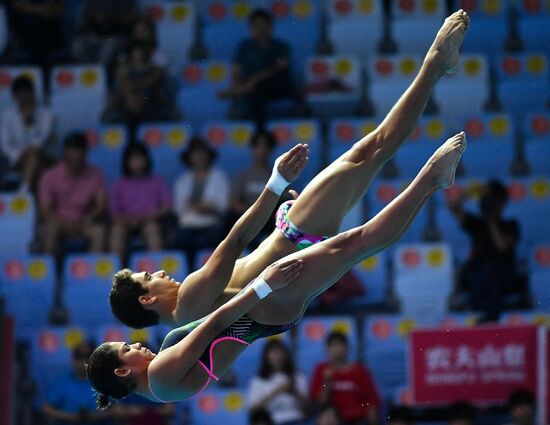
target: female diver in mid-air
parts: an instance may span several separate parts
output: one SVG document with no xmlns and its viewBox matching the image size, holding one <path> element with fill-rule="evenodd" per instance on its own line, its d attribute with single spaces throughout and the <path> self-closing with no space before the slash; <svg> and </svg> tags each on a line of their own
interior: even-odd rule
<svg viewBox="0 0 550 425">
<path fill-rule="evenodd" d="M 87 366 L 88 377 L 98 394 L 97 399 L 100 409 L 108 406 L 110 397 L 121 398 L 133 392 L 153 401 L 170 402 L 192 397 L 205 389 L 212 379 L 218 379 L 233 363 L 242 351 L 256 339 L 286 331 L 298 321 L 311 300 L 329 287 L 355 264 L 387 247 L 404 232 L 420 208 L 434 191 L 452 185 L 457 165 L 465 148 L 465 133 L 461 132 L 449 139 L 438 148 L 409 186 L 379 213 L 364 225 L 339 234 L 306 249 L 289 255 L 268 267 L 235 297 L 206 317 L 171 331 L 166 337 L 159 353 L 155 354 L 138 343 L 130 345 L 122 342 L 104 343 L 93 352 Z M 251 319 L 261 314 L 261 322 Z"/>
<path fill-rule="evenodd" d="M 253 252 L 242 259 L 238 259 L 244 249 L 262 228 L 270 216 L 286 183 L 285 179 L 273 178 L 253 206 L 241 217 L 203 267 L 191 274 L 180 284 L 161 270 L 152 274 L 123 270 L 114 276 L 110 297 L 111 306 L 115 316 L 128 326 L 139 328 L 163 323 L 173 327 L 182 325 L 206 316 L 230 300 L 268 266 L 283 257 L 338 233 L 342 219 L 363 195 L 374 177 L 382 167 L 395 153 L 414 128 L 422 113 L 436 83 L 446 73 L 453 72 L 458 66 L 459 50 L 469 23 L 467 13 L 460 10 L 446 19 L 427 54 L 417 76 L 377 129 L 365 136 L 312 180 L 291 207 L 287 203 L 280 208 L 277 217 L 277 229 Z M 303 168 L 308 151 L 306 146 L 297 146 L 281 159 L 279 170 L 291 181 Z M 296 318 L 304 307 L 300 297 L 270 297 L 270 304 L 282 312 L 293 313 Z M 378 233 L 395 236 L 404 228 L 412 216 L 412 209 L 409 214 L 402 213 L 391 225 L 378 229 Z M 268 323 L 270 319 L 267 310 L 255 308 L 248 315 L 257 322 Z"/>
</svg>

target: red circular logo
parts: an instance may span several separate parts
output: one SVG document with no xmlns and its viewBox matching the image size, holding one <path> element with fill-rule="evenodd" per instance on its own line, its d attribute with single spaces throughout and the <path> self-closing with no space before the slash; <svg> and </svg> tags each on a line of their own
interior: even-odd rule
<svg viewBox="0 0 550 425">
<path fill-rule="evenodd" d="M 477 10 L 477 1 L 475 0 L 462 0 L 461 4 L 461 8 L 465 10 L 466 12 L 471 13 Z"/>
<path fill-rule="evenodd" d="M 519 315 L 511 315 L 506 319 L 505 323 L 508 325 L 513 326 L 522 325 L 526 323 L 526 322 L 525 318 Z"/>
<path fill-rule="evenodd" d="M 380 59 L 382 60 L 378 60 L 375 66 L 377 72 L 382 75 L 386 76 L 392 73 L 393 71 L 393 66 L 392 62 L 386 59 Z"/>
<path fill-rule="evenodd" d="M 22 261 L 16 260 L 10 260 L 5 263 L 4 270 L 7 277 L 12 280 L 19 280 L 23 278 L 25 273 L 25 267 Z"/>
<path fill-rule="evenodd" d="M 52 353 L 58 350 L 59 344 L 59 339 L 57 335 L 49 331 L 45 331 L 40 334 L 39 340 L 39 346 L 41 350 L 47 353 Z"/>
<path fill-rule="evenodd" d="M 155 264 L 153 260 L 149 258 L 143 258 L 139 260 L 138 260 L 136 265 L 139 272 L 144 271 L 151 273 L 155 271 Z"/>
<path fill-rule="evenodd" d="M 161 6 L 155 5 L 153 5 L 148 9 L 147 14 L 148 17 L 155 22 L 158 22 L 164 19 L 164 14 L 165 16 L 164 10 Z"/>
<path fill-rule="evenodd" d="M 227 134 L 225 129 L 221 127 L 211 127 L 207 132 L 206 139 L 214 146 L 220 146 L 224 144 L 227 138 Z"/>
<path fill-rule="evenodd" d="M 508 193 L 511 201 L 520 201 L 522 200 L 526 197 L 527 193 L 527 189 L 523 183 L 519 182 L 511 182 L 508 187 Z"/>
<path fill-rule="evenodd" d="M 145 142 L 148 146 L 153 147 L 158 146 L 162 144 L 164 139 L 164 135 L 162 130 L 157 128 L 147 128 L 144 133 L 143 138 Z"/>
<path fill-rule="evenodd" d="M 88 130 L 87 132 L 86 130 L 86 135 L 88 143 L 88 147 L 90 148 L 94 148 L 98 145 L 99 141 L 99 135 L 97 131 L 95 130 Z"/>
<path fill-rule="evenodd" d="M 372 325 L 372 332 L 375 337 L 380 340 L 386 340 L 391 336 L 392 332 L 392 325 L 389 321 L 384 319 L 380 319 L 375 321 Z"/>
<path fill-rule="evenodd" d="M 71 262 L 70 268 L 71 274 L 74 278 L 79 279 L 83 279 L 87 278 L 90 274 L 90 265 L 88 261 L 83 259 L 76 259 Z"/>
<path fill-rule="evenodd" d="M 290 6 L 288 2 L 286 1 L 275 1 L 273 4 L 271 9 L 273 14 L 274 14 L 277 18 L 282 19 L 288 16 L 290 12 Z"/>
<path fill-rule="evenodd" d="M 508 58 L 504 58 L 502 62 L 502 66 L 505 72 L 510 75 L 516 75 L 520 72 L 521 66 L 520 61 L 516 58 L 510 57 L 506 57 Z"/>
<path fill-rule="evenodd" d="M 545 135 L 549 132 L 550 128 L 550 123 L 547 117 L 540 115 L 533 117 L 531 124 L 534 133 L 539 136 Z"/>
<path fill-rule="evenodd" d="M 56 79 L 59 85 L 65 88 L 69 87 L 70 86 L 74 83 L 75 77 L 73 72 L 65 70 L 63 70 L 58 72 L 57 77 Z"/>
<path fill-rule="evenodd" d="M 208 11 L 209 16 L 215 20 L 222 20 L 227 14 L 227 10 L 225 4 L 222 2 L 214 2 L 209 6 Z"/>
<path fill-rule="evenodd" d="M 336 130 L 336 134 L 340 141 L 348 141 L 353 139 L 355 135 L 355 132 L 353 126 L 347 123 L 341 123 L 337 125 Z"/>
<path fill-rule="evenodd" d="M 211 414 L 215 413 L 218 409 L 218 401 L 216 397 L 212 395 L 205 395 L 200 398 L 198 403 L 200 411 L 209 414 Z"/>
<path fill-rule="evenodd" d="M 186 82 L 193 84 L 197 83 L 202 77 L 202 72 L 200 67 L 196 65 L 189 65 L 184 69 L 183 73 L 183 77 Z"/>
<path fill-rule="evenodd" d="M 541 246 L 536 248 L 535 253 L 535 259 L 537 264 L 544 267 L 550 267 L 550 246 Z"/>
<path fill-rule="evenodd" d="M 419 266 L 421 262 L 421 255 L 419 251 L 411 249 L 407 250 L 406 250 L 402 253 L 401 260 L 403 264 L 410 268 L 414 268 Z"/>
<path fill-rule="evenodd" d="M 444 194 L 445 198 L 449 201 L 453 201 L 459 199 L 462 195 L 464 191 L 462 187 L 457 184 L 456 184 L 451 187 L 445 190 Z"/>
<path fill-rule="evenodd" d="M 399 0 L 399 8 L 404 11 L 406 12 L 410 12 L 414 10 L 415 5 L 413 0 Z"/>
<path fill-rule="evenodd" d="M 5 211 L 5 205 L 4 201 L 0 199 L 0 215 L 2 215 Z"/>
<path fill-rule="evenodd" d="M 471 120 L 470 120 L 465 124 L 466 134 L 471 137 L 480 137 L 484 132 L 484 122 L 478 119 L 473 119 Z"/>
<path fill-rule="evenodd" d="M 319 341 L 323 340 L 326 334 L 326 329 L 325 325 L 321 322 L 317 321 L 313 321 L 306 324 L 305 328 L 305 332 L 306 336 L 309 340 L 315 341 Z"/>
<path fill-rule="evenodd" d="M 278 143 L 278 145 L 283 145 L 288 144 L 291 138 L 291 129 L 285 126 L 278 126 L 273 129 L 273 133 Z"/>
<path fill-rule="evenodd" d="M 11 86 L 12 82 L 12 77 L 9 73 L 5 72 L 0 72 L 0 87 L 7 87 Z"/>
<path fill-rule="evenodd" d="M 525 10 L 529 12 L 539 12 L 541 9 L 541 4 L 540 0 L 524 0 L 523 2 Z"/>
<path fill-rule="evenodd" d="M 115 342 L 124 341 L 124 335 L 122 331 L 119 329 L 113 328 L 105 331 L 103 342 Z"/>
<path fill-rule="evenodd" d="M 384 184 L 380 186 L 379 186 L 377 191 L 377 195 L 379 200 L 385 203 L 389 203 L 390 202 L 397 196 L 397 192 L 394 186 L 388 184 Z"/>
<path fill-rule="evenodd" d="M 346 15 L 350 13 L 352 11 L 353 7 L 351 1 L 347 0 L 339 0 L 335 3 L 334 7 L 337 14 L 342 15 Z"/>
<path fill-rule="evenodd" d="M 316 77 L 320 77 L 325 75 L 327 74 L 329 69 L 328 65 L 325 61 L 317 60 L 318 61 L 313 61 L 310 66 L 311 70 L 311 71 Z"/>
</svg>

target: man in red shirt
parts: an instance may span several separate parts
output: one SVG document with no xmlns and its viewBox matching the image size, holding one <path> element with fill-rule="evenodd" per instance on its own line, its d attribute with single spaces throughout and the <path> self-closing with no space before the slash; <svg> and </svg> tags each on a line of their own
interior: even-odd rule
<svg viewBox="0 0 550 425">
<path fill-rule="evenodd" d="M 338 332 L 331 332 L 326 341 L 326 347 L 329 360 L 316 366 L 311 383 L 311 399 L 319 405 L 330 403 L 336 407 L 344 423 L 349 425 L 378 424 L 378 409 L 381 403 L 380 398 L 367 368 L 360 364 L 350 362 L 348 358 L 349 350 L 349 343 L 345 334 Z"/>
</svg>

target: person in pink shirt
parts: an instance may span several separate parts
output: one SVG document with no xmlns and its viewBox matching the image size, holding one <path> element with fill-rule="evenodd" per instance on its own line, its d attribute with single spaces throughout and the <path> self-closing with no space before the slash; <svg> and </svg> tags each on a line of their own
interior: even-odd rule
<svg viewBox="0 0 550 425">
<path fill-rule="evenodd" d="M 123 176 L 114 183 L 110 195 L 110 208 L 112 223 L 110 246 L 112 251 L 118 253 L 123 260 L 126 253 L 128 235 L 139 234 L 144 238 L 148 250 L 152 251 L 161 250 L 163 243 L 161 232 L 161 219 L 171 211 L 172 204 L 170 191 L 163 178 L 151 174 L 152 163 L 149 151 L 143 143 L 132 143 L 126 148 L 123 158 Z"/>
<path fill-rule="evenodd" d="M 104 177 L 100 170 L 88 164 L 86 160 L 87 148 L 87 137 L 82 133 L 71 133 L 64 141 L 63 160 L 43 174 L 39 182 L 39 205 L 44 227 L 43 239 L 45 252 L 52 255 L 58 255 L 60 240 L 77 240 L 86 239 L 89 243 L 89 251 L 94 252 L 102 252 L 104 247 L 105 231 L 104 218 L 106 202 L 106 189 Z"/>
</svg>

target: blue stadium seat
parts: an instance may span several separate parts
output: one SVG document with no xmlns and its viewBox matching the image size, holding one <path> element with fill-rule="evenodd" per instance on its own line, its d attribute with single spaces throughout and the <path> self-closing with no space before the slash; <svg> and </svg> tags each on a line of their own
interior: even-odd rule
<svg viewBox="0 0 550 425">
<path fill-rule="evenodd" d="M 509 36 L 509 13 L 512 2 L 505 0 L 496 0 L 492 1 L 478 0 L 454 0 L 452 10 L 464 9 L 470 16 L 471 24 L 464 39 L 463 46 L 463 52 L 482 53 L 491 59 L 502 53 L 505 48 L 505 43 Z M 491 34 L 490 38 L 486 34 Z"/>
<path fill-rule="evenodd" d="M 360 281 L 364 290 L 364 295 L 351 301 L 352 305 L 358 305 L 362 306 L 369 305 L 379 305 L 384 303 L 388 296 L 388 279 L 387 256 L 385 251 L 364 260 L 352 268 L 352 272 Z"/>
<path fill-rule="evenodd" d="M 550 176 L 550 161 L 547 159 L 550 158 L 550 113 L 546 112 L 538 112 L 527 116 L 524 123 L 523 133 L 525 137 L 525 142 L 524 147 L 526 158 L 529 164 L 531 175 L 537 175 Z"/>
<path fill-rule="evenodd" d="M 197 270 L 204 266 L 214 251 L 213 249 L 204 249 L 202 250 L 201 250 L 197 253 L 194 266 L 194 270 Z"/>
<path fill-rule="evenodd" d="M 396 247 L 393 256 L 394 282 L 395 293 L 400 300 L 401 314 L 417 319 L 420 323 L 428 325 L 438 323 L 447 311 L 448 298 L 453 290 L 454 282 L 454 272 L 452 254 L 448 245 L 444 244 L 401 244 Z"/>
<path fill-rule="evenodd" d="M 431 45 L 441 25 L 446 14 L 445 2 L 442 0 L 436 0 L 428 2 L 417 0 L 406 1 L 392 0 L 392 12 L 391 29 L 392 37 L 397 44 L 400 52 L 414 52 L 424 54 Z"/>
<path fill-rule="evenodd" d="M 530 277 L 530 288 L 535 308 L 547 311 L 550 311 L 550 243 L 536 245 L 532 251 L 530 261 L 530 268 L 531 272 Z"/>
<path fill-rule="evenodd" d="M 516 1 L 515 6 L 518 13 L 518 20 L 517 24 L 518 34 L 523 44 L 524 49 L 528 51 L 544 51 L 550 54 L 550 33 L 546 30 L 550 25 L 550 4 L 542 1 Z"/>
<path fill-rule="evenodd" d="M 12 102 L 11 89 L 11 85 L 16 78 L 20 76 L 27 76 L 33 80 L 35 88 L 37 99 L 40 102 L 44 100 L 44 86 L 43 75 L 39 67 L 35 66 L 0 66 L 0 110 L 7 106 Z"/>
<path fill-rule="evenodd" d="M 154 173 L 162 177 L 171 186 L 172 184 L 183 171 L 183 165 L 180 160 L 180 154 L 185 148 L 192 134 L 192 130 L 190 125 L 185 123 L 149 123 L 141 125 L 138 129 L 138 138 L 146 144 L 150 150 L 153 164 Z"/>
<path fill-rule="evenodd" d="M 378 44 L 381 40 L 383 35 L 383 11 L 382 2 L 378 0 L 367 2 L 363 2 L 359 0 L 331 0 L 326 2 L 329 21 L 327 30 L 329 38 L 337 54 L 352 55 L 363 59 L 376 53 L 377 52 Z"/>
<path fill-rule="evenodd" d="M 547 310 L 531 310 L 527 311 L 522 311 L 504 312 L 500 317 L 499 321 L 500 325 L 509 326 L 520 326 L 531 325 L 542 326 L 548 328 L 550 327 L 550 315 Z"/>
<path fill-rule="evenodd" d="M 87 326 L 106 324 L 115 322 L 109 303 L 109 293 L 111 286 L 111 279 L 114 273 L 122 268 L 118 256 L 111 254 L 73 254 L 65 257 L 63 268 L 64 296 L 64 304 L 68 308 L 71 323 Z"/>
<path fill-rule="evenodd" d="M 211 387 L 203 393 L 191 400 L 191 420 L 194 425 L 210 425 L 214 424 L 235 425 L 241 425 L 247 423 L 248 413 L 246 406 L 246 394 L 240 390 L 224 390 L 213 387 Z"/>
<path fill-rule="evenodd" d="M 154 352 L 158 351 L 159 345 L 155 338 L 155 328 L 133 329 L 123 325 L 113 324 L 110 325 L 96 326 L 94 335 L 95 341 L 99 344 L 106 342 L 127 342 L 131 344 L 139 342 Z"/>
<path fill-rule="evenodd" d="M 163 270 L 177 281 L 183 281 L 189 272 L 188 271 L 187 260 L 184 255 L 184 254 L 179 251 L 163 251 L 159 252 L 142 252 L 131 255 L 129 262 L 131 269 L 137 272 L 145 271 L 152 273 L 159 270 Z"/>
<path fill-rule="evenodd" d="M 186 1 L 173 1 L 169 2 L 158 1 L 147 6 L 146 14 L 155 21 L 159 48 L 167 58 L 168 62 L 168 68 L 174 71 L 181 69 L 187 61 L 188 54 L 195 38 L 195 32 L 196 20 L 194 3 Z"/>
<path fill-rule="evenodd" d="M 349 340 L 349 351 L 351 360 L 355 361 L 357 358 L 358 336 L 355 322 L 352 317 L 342 316 L 320 316 L 316 317 L 308 317 L 303 319 L 298 326 L 297 339 L 297 353 L 296 358 L 297 368 L 309 377 L 311 377 L 316 365 L 327 360 L 325 348 L 325 340 L 331 332 L 336 331 L 346 334 Z"/>
<path fill-rule="evenodd" d="M 217 166 L 223 169 L 226 174 L 231 177 L 245 169 L 250 165 L 252 158 L 249 142 L 255 128 L 253 122 L 243 121 L 213 121 L 205 124 L 202 128 L 201 133 L 204 139 L 213 147 L 218 151 L 219 155 L 216 162 Z"/>
<path fill-rule="evenodd" d="M 514 157 L 515 130 L 513 122 L 509 116 L 504 114 L 487 114 L 480 116 L 472 116 L 459 121 L 457 128 L 465 131 L 468 143 L 466 150 L 462 158 L 461 163 L 466 176 L 480 178 L 500 178 L 510 174 L 509 170 Z"/>
<path fill-rule="evenodd" d="M 0 231 L 2 235 L 0 242 L 0 255 L 10 255 L 19 254 L 23 255 L 28 253 L 29 246 L 35 235 L 35 205 L 33 197 L 29 194 L 15 193 L 0 193 Z"/>
<path fill-rule="evenodd" d="M 334 56 L 318 56 L 308 58 L 306 70 L 306 100 L 314 113 L 331 116 L 341 116 L 355 113 L 360 104 L 361 98 L 361 68 L 359 60 L 353 56 L 338 55 Z"/>
<path fill-rule="evenodd" d="M 177 103 L 179 108 L 184 116 L 193 126 L 198 127 L 208 120 L 221 120 L 227 117 L 231 104 L 231 100 L 223 100 L 218 97 L 218 93 L 229 86 L 231 79 L 231 66 L 228 62 L 224 62 L 217 59 L 209 61 L 193 63 L 189 64 L 183 68 L 181 75 L 180 82 L 181 89 L 177 97 Z"/>
<path fill-rule="evenodd" d="M 60 375 L 71 371 L 72 352 L 81 342 L 94 340 L 94 332 L 78 326 L 55 327 L 48 327 L 36 326 L 33 333 L 29 335 L 28 343 L 31 349 L 30 356 L 31 376 L 33 377 L 37 385 L 36 399 L 34 400 L 35 406 L 41 407 L 51 389 L 51 386 Z M 90 397 L 94 396 L 90 387 Z"/>
<path fill-rule="evenodd" d="M 30 329 L 35 329 L 48 323 L 48 315 L 54 303 L 54 296 L 56 277 L 54 261 L 50 256 L 40 255 L 33 256 L 29 255 L 12 255 L 0 257 L 0 264 L 2 272 L 0 290 L 6 301 L 6 313 L 15 317 L 16 336 L 20 331 L 25 333 Z"/>
<path fill-rule="evenodd" d="M 69 132 L 76 130 L 82 130 L 99 125 L 101 115 L 105 107 L 107 95 L 107 80 L 104 68 L 100 65 L 61 65 L 54 67 L 50 75 L 50 96 L 51 107 L 57 118 L 57 133 L 62 138 Z"/>
<path fill-rule="evenodd" d="M 380 122 L 378 120 L 366 118 L 339 118 L 331 121 L 329 126 L 328 135 L 328 158 L 329 162 L 333 162 L 335 160 L 347 151 L 352 148 L 353 145 L 365 136 L 376 129 Z"/>
<path fill-rule="evenodd" d="M 520 119 L 524 117 L 527 112 L 535 112 L 546 109 L 549 100 L 550 86 L 550 82 L 547 57 L 539 53 L 523 53 L 525 54 L 507 55 L 500 58 L 495 65 L 498 78 L 497 91 L 498 97 L 506 111 Z"/>
<path fill-rule="evenodd" d="M 381 117 L 385 116 L 409 86 L 416 75 L 422 64 L 422 58 L 418 55 L 402 54 L 400 55 L 388 55 L 378 56 L 373 58 L 367 62 L 367 72 L 369 79 L 369 83 L 367 87 L 369 98 L 376 112 L 377 116 Z"/>
<path fill-rule="evenodd" d="M 440 114 L 450 120 L 473 115 L 482 114 L 485 104 L 488 100 L 490 94 L 489 77 L 489 67 L 487 61 L 483 55 L 462 55 L 456 73 L 447 75 L 435 86 L 434 93 L 434 98 L 438 106 Z"/>
<path fill-rule="evenodd" d="M 86 134 L 88 138 L 89 151 L 88 152 L 88 161 L 102 171 L 108 183 L 112 183 L 121 176 L 122 168 L 123 153 L 129 139 L 126 127 L 121 125 L 113 125 L 109 126 L 102 126 L 95 128 L 86 130 Z"/>
<path fill-rule="evenodd" d="M 318 173 L 322 165 L 322 153 L 323 147 L 322 138 L 319 121 L 311 119 L 290 119 L 272 121 L 267 124 L 267 129 L 273 133 L 277 141 L 277 146 L 274 152 L 274 157 L 276 158 L 285 152 L 289 150 L 295 145 L 299 143 L 308 144 L 310 148 L 309 162 L 300 176 L 292 185 L 302 190 Z"/>
</svg>

